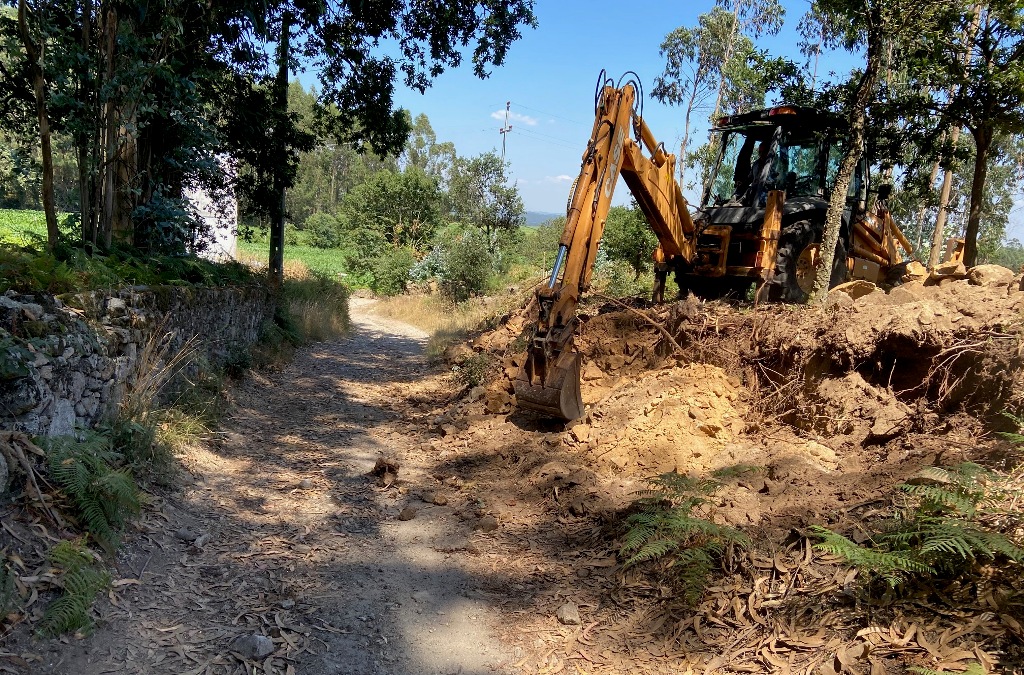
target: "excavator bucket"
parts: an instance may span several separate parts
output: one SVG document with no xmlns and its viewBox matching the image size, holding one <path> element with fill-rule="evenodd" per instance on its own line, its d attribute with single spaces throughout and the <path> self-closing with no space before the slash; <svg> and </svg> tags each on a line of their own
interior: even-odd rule
<svg viewBox="0 0 1024 675">
<path fill-rule="evenodd" d="M 549 416 L 569 421 L 583 417 L 583 404 L 580 391 L 581 356 L 571 349 L 562 352 L 554 363 L 549 363 L 546 368 L 540 367 L 534 354 L 530 354 L 514 383 L 516 398 L 518 406 L 534 410 Z"/>
</svg>

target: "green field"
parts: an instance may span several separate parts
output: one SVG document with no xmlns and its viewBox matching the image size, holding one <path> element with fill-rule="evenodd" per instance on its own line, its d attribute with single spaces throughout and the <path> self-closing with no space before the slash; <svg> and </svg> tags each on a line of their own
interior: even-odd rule
<svg viewBox="0 0 1024 675">
<path fill-rule="evenodd" d="M 0 209 L 0 241 L 17 245 L 26 245 L 45 240 L 46 234 L 45 214 L 41 211 L 25 210 Z M 285 245 L 285 263 L 300 261 L 309 269 L 337 278 L 344 279 L 345 272 L 340 250 L 325 250 L 303 245 Z M 265 264 L 268 252 L 268 243 L 265 237 L 249 242 L 239 240 L 238 247 L 240 256 L 250 261 Z"/>
<path fill-rule="evenodd" d="M 46 233 L 45 215 L 42 211 L 22 210 L 0 209 L 0 242 L 7 242 L 19 245 L 27 245 L 41 238 L 45 241 Z"/>
<path fill-rule="evenodd" d="M 310 270 L 344 281 L 347 275 L 342 257 L 342 252 L 337 249 L 319 249 L 311 246 L 286 244 L 284 250 L 284 258 L 286 269 L 289 263 L 300 262 Z M 269 249 L 269 245 L 265 240 L 248 242 L 239 240 L 238 245 L 239 256 L 244 262 L 266 264 Z"/>
</svg>

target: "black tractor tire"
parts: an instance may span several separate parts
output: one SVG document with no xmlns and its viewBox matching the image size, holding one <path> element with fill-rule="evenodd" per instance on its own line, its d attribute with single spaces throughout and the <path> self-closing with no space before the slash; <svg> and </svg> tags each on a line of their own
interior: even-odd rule
<svg viewBox="0 0 1024 675">
<path fill-rule="evenodd" d="M 776 269 L 770 296 L 774 299 L 798 303 L 807 301 L 813 280 L 814 271 L 801 262 L 801 256 L 809 255 L 811 247 L 821 244 L 823 228 L 805 219 L 785 227 L 781 232 L 776 262 Z M 829 286 L 831 288 L 846 281 L 848 276 L 847 263 L 847 252 L 844 239 L 841 235 L 836 246 Z"/>
</svg>

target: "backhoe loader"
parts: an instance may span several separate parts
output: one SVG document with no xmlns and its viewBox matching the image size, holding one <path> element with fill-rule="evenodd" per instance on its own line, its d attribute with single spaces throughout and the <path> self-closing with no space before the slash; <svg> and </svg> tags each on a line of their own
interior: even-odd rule
<svg viewBox="0 0 1024 675">
<path fill-rule="evenodd" d="M 692 216 L 675 177 L 676 156 L 666 152 L 643 120 L 637 80 L 616 83 L 601 71 L 595 101 L 595 122 L 567 206 L 567 218 L 549 280 L 537 293 L 539 312 L 524 365 L 513 382 L 518 406 L 570 421 L 584 414 L 580 388 L 580 356 L 574 346 L 579 296 L 588 289 L 617 179 L 621 176 L 659 241 L 654 257 L 654 302 L 663 302 L 668 273 L 673 271 L 680 290 L 691 289 L 702 295 L 744 294 L 754 284 L 757 298 L 799 301 L 811 290 L 830 192 L 828 182 L 834 179 L 843 127 L 840 118 L 797 106 L 783 106 L 720 119 L 713 130 L 723 136 L 700 207 Z M 887 190 L 880 189 L 874 210 L 867 211 L 867 163 L 862 161 L 852 184 L 832 277 L 832 286 L 853 277 L 875 281 L 882 275 L 899 272 L 902 261 L 896 245 L 913 250 L 884 207 Z"/>
</svg>

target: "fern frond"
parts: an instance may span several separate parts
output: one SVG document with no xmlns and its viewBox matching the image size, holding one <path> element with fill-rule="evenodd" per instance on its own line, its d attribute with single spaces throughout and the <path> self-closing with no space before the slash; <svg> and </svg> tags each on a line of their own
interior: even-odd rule
<svg viewBox="0 0 1024 675">
<path fill-rule="evenodd" d="M 633 565 L 662 557 L 679 548 L 678 541 L 665 538 L 646 540 L 632 556 L 625 561 L 624 566 L 629 567 Z"/>
<path fill-rule="evenodd" d="M 890 585 L 902 577 L 902 572 L 934 573 L 934 569 L 915 555 L 913 551 L 889 551 L 872 549 L 859 545 L 847 538 L 824 527 L 812 526 L 810 529 L 813 535 L 822 539 L 821 543 L 814 545 L 816 549 L 838 556 L 852 566 L 886 578 Z"/>
<path fill-rule="evenodd" d="M 634 521 L 633 525 L 627 529 L 622 546 L 620 550 L 623 555 L 631 554 L 640 548 L 656 534 L 658 528 L 654 522 L 640 522 Z"/>
<path fill-rule="evenodd" d="M 665 558 L 668 566 L 676 571 L 675 576 L 687 601 L 694 602 L 702 595 L 706 580 L 713 570 L 715 562 L 729 544 L 747 545 L 748 539 L 745 534 L 731 527 L 714 523 L 711 519 L 714 504 L 711 497 L 721 486 L 718 480 L 692 477 L 672 472 L 650 479 L 651 488 L 637 493 L 643 496 L 633 503 L 638 510 L 625 519 L 625 534 L 620 549 L 626 567 Z"/>
<path fill-rule="evenodd" d="M 110 449 L 108 437 L 95 432 L 85 432 L 81 441 L 70 436 L 51 439 L 47 444 L 47 464 L 50 475 L 76 507 L 78 519 L 95 539 L 110 551 L 117 544 L 117 529 L 123 526 L 127 516 L 138 512 L 140 507 L 138 491 L 130 474 L 126 469 L 116 470 L 112 466 L 120 460 L 120 455 Z"/>
<path fill-rule="evenodd" d="M 1012 421 L 1015 425 L 1018 431 L 1017 433 L 1013 432 L 1000 432 L 996 434 L 1012 443 L 1020 445 L 1024 445 L 1024 419 L 1003 411 L 1002 415 Z"/>
<path fill-rule="evenodd" d="M 975 495 L 953 490 L 939 485 L 917 484 L 905 484 L 900 486 L 900 490 L 922 501 L 929 510 L 951 510 L 964 516 L 971 517 L 976 513 L 976 509 L 979 498 Z"/>
<path fill-rule="evenodd" d="M 107 572 L 99 568 L 96 560 L 81 542 L 63 541 L 53 548 L 49 555 L 51 563 L 62 570 L 60 581 L 64 593 L 47 607 L 40 625 L 40 632 L 53 637 L 71 631 L 90 631 L 93 624 L 90 612 L 95 596 L 110 585 L 110 577 Z"/>
</svg>

